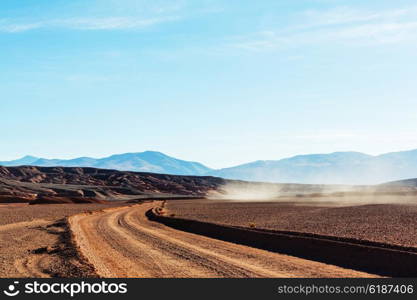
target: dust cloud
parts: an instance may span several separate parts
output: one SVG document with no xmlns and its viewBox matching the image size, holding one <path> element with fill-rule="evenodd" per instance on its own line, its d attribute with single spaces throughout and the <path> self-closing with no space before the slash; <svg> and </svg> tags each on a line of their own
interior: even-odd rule
<svg viewBox="0 0 417 300">
<path fill-rule="evenodd" d="M 348 205 L 385 204 L 417 204 L 417 189 L 415 188 L 397 186 L 360 186 L 338 185 L 318 185 L 296 184 L 278 184 L 235 181 L 227 183 L 215 191 L 210 192 L 207 198 L 215 200 L 223 200 L 257 202 L 274 201 L 309 203 L 335 203 L 339 205 Z"/>
<path fill-rule="evenodd" d="M 229 183 L 221 187 L 219 190 L 209 193 L 209 198 L 214 199 L 226 200 L 255 201 L 259 201 L 272 200 L 276 199 L 281 196 L 282 188 L 279 184 L 257 183 L 242 183 Z"/>
</svg>

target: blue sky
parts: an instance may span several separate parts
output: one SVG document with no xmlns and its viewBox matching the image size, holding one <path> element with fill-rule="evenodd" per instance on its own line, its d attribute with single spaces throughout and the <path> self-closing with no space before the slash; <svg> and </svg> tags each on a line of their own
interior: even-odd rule
<svg viewBox="0 0 417 300">
<path fill-rule="evenodd" d="M 260 1 L 238 0 L 171 0 L 167 1 L 117 0 L 20 0 L 2 0 L 0 4 L 0 121 L 1 135 L 0 160 L 14 159 L 27 154 L 51 158 L 67 158 L 81 156 L 101 157 L 116 153 L 156 150 L 184 159 L 200 161 L 211 167 L 225 167 L 260 159 L 277 159 L 298 154 L 353 150 L 373 154 L 417 148 L 417 58 L 417 2 L 413 1 L 374 0 L 266 0 Z"/>
</svg>

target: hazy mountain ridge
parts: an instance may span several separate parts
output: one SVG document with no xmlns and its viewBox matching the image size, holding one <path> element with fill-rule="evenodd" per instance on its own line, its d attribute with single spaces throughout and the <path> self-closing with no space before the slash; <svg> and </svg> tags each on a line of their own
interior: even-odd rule
<svg viewBox="0 0 417 300">
<path fill-rule="evenodd" d="M 259 161 L 234 167 L 209 172 L 210 175 L 232 179 L 236 179 L 256 181 L 308 183 L 313 184 L 375 184 L 417 177 L 417 150 L 408 151 L 384 154 L 377 156 L 373 156 L 356 152 L 337 152 L 329 154 L 324 154 L 302 155 L 275 161 Z"/>
<path fill-rule="evenodd" d="M 139 153 L 130 153 L 114 155 L 104 158 L 97 159 L 88 157 L 82 157 L 68 160 L 52 159 L 36 158 L 31 156 L 27 156 L 21 159 L 7 162 L 0 162 L 0 165 L 7 166 L 19 166 L 24 165 L 48 167 L 53 167 L 57 166 L 64 167 L 91 167 L 105 169 L 112 169 L 124 171 L 147 172 L 168 174 L 177 175 L 203 175 L 210 171 L 211 169 L 197 162 L 185 161 L 171 157 L 159 152 L 150 151 Z"/>
<path fill-rule="evenodd" d="M 373 156 L 357 152 L 337 152 L 329 154 L 322 154 L 300 155 L 279 160 L 257 161 L 229 168 L 214 170 L 207 167 L 200 163 L 181 160 L 171 157 L 159 152 L 149 151 L 138 153 L 130 153 L 114 155 L 99 159 L 83 157 L 67 160 L 37 158 L 32 156 L 27 156 L 21 159 L 7 162 L 0 162 L 0 165 L 7 166 L 29 165 L 36 166 L 89 167 L 127 171 L 146 172 L 179 175 L 207 175 L 233 179 L 252 181 L 321 184 L 375 184 L 412 178 L 417 178 L 417 150 L 389 153 L 377 156 Z"/>
<path fill-rule="evenodd" d="M 386 186 L 395 186 L 408 187 L 417 188 L 417 178 L 415 179 L 410 179 L 397 181 L 391 182 L 384 184 Z"/>
</svg>

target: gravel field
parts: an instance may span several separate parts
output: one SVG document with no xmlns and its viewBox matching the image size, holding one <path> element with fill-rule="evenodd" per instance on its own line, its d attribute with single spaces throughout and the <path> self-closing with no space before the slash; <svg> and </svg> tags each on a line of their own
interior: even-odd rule
<svg viewBox="0 0 417 300">
<path fill-rule="evenodd" d="M 203 200 L 185 201 L 171 201 L 166 204 L 170 214 L 175 214 L 175 217 L 191 219 L 221 224 L 243 226 L 248 227 L 252 225 L 261 228 L 276 230 L 303 232 L 381 242 L 407 246 L 417 247 L 417 198 L 415 204 L 410 204 L 410 199 L 402 199 L 405 204 L 361 204 L 349 205 L 345 204 L 341 206 L 336 202 L 317 202 L 313 203 L 299 202 L 247 202 Z"/>
<path fill-rule="evenodd" d="M 88 211 L 94 211 L 124 205 L 119 203 L 111 203 L 109 204 L 68 204 L 46 205 L 11 204 L 0 204 L 0 226 L 14 223 L 31 221 L 37 219 L 50 220 L 54 220 L 70 216 L 76 214 Z"/>
</svg>

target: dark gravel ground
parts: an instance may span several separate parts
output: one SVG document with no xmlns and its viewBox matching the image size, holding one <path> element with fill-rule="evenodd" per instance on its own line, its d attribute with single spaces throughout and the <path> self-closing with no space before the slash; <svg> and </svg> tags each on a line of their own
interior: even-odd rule
<svg viewBox="0 0 417 300">
<path fill-rule="evenodd" d="M 276 230 L 303 232 L 381 242 L 405 246 L 417 247 L 417 198 L 415 204 L 366 204 L 362 203 L 349 206 L 328 202 L 317 203 L 307 202 L 231 202 L 209 200 L 175 201 L 168 202 L 166 206 L 170 213 L 178 217 L 222 224 L 261 228 Z M 411 202 L 407 198 L 405 202 Z"/>
</svg>

